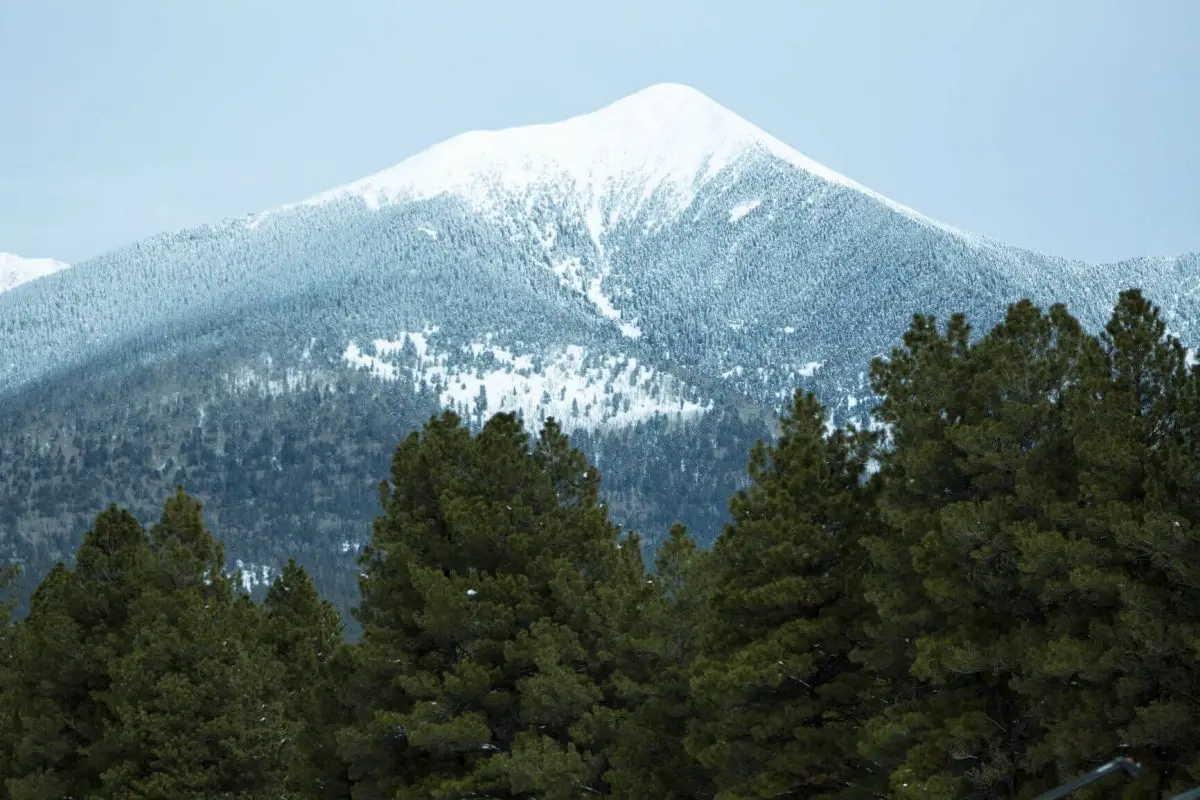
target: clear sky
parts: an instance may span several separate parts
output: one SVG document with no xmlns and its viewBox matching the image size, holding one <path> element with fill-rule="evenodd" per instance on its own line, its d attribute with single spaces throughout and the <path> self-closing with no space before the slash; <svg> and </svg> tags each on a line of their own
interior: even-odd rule
<svg viewBox="0 0 1200 800">
<path fill-rule="evenodd" d="M 590 111 L 655 82 L 688 83 L 806 154 L 867 186 L 949 224 L 1054 254 L 1099 261 L 1200 250 L 1200 0 L 797 0 L 718 2 L 699 0 L 459 0 L 0 0 L 0 250 L 75 261 L 150 234 L 292 202 L 386 167 L 438 141 L 466 130 L 542 122 Z"/>
</svg>

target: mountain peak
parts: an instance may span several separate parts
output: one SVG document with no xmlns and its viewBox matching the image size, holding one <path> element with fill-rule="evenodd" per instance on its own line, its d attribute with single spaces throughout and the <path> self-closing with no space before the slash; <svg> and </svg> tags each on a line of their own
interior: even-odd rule
<svg viewBox="0 0 1200 800">
<path fill-rule="evenodd" d="M 769 137 L 695 89 L 680 84 L 664 83 L 649 87 L 597 110 L 556 122 L 493 130 L 477 130 L 455 136 L 383 171 L 312 198 L 309 203 L 320 203 L 347 196 L 359 196 L 369 205 L 450 194 L 462 196 L 482 206 L 494 191 L 518 192 L 546 182 L 565 184 L 562 188 L 595 196 L 618 187 L 641 189 L 647 196 L 666 183 L 686 200 L 697 182 L 701 182 L 767 141 Z"/>
<path fill-rule="evenodd" d="M 610 114 L 622 111 L 627 113 L 631 110 L 653 117 L 667 117 L 682 110 L 686 116 L 706 115 L 734 117 L 732 113 L 702 92 L 688 85 L 670 82 L 663 82 L 651 85 L 622 98 L 596 111 L 581 115 L 585 117 Z"/>
<path fill-rule="evenodd" d="M 498 199 L 524 195 L 535 187 L 551 187 L 556 197 L 574 196 L 586 206 L 596 207 L 600 199 L 619 193 L 618 214 L 633 212 L 662 188 L 680 212 L 690 204 L 698 188 L 722 170 L 752 157 L 773 158 L 822 180 L 866 195 L 911 218 L 973 239 L 874 192 L 800 153 L 690 86 L 676 83 L 657 83 L 596 110 L 560 121 L 494 130 L 478 130 L 455 136 L 376 174 L 317 195 L 300 205 L 316 205 L 355 196 L 372 209 L 391 203 L 449 195 L 462 198 L 479 211 L 495 210 Z"/>
<path fill-rule="evenodd" d="M 25 258 L 9 253 L 0 252 L 0 292 L 7 291 L 27 282 L 52 274 L 68 267 L 70 265 L 48 258 Z"/>
</svg>

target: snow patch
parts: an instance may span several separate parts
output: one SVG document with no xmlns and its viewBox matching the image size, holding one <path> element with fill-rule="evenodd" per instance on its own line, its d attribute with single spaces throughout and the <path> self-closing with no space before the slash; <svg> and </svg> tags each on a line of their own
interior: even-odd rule
<svg viewBox="0 0 1200 800">
<path fill-rule="evenodd" d="M 632 323 L 621 323 L 619 329 L 623 336 L 632 339 L 639 339 L 642 335 L 642 330 L 636 325 Z"/>
<path fill-rule="evenodd" d="M 360 350 L 355 342 L 351 341 L 344 352 L 342 358 L 353 367 L 367 370 L 375 377 L 387 380 L 394 380 L 399 377 L 399 371 L 396 367 L 377 356 L 369 355 Z"/>
<path fill-rule="evenodd" d="M 235 561 L 237 569 L 241 574 L 241 583 L 245 592 L 250 593 L 258 586 L 266 587 L 270 585 L 272 570 L 269 566 L 248 564 L 239 559 Z"/>
<path fill-rule="evenodd" d="M 412 340 L 413 333 L 407 333 L 397 340 L 376 340 L 368 353 L 351 341 L 343 353 L 343 360 L 353 368 L 366 370 L 375 378 L 387 381 L 409 380 L 415 390 L 435 392 L 441 405 L 470 420 L 481 421 L 499 412 L 516 412 L 536 431 L 549 416 L 557 419 L 566 431 L 622 428 L 660 416 L 695 418 L 712 409 L 712 401 L 703 402 L 687 385 L 673 376 L 639 364 L 637 359 L 619 354 L 593 359 L 581 345 L 567 345 L 538 356 L 516 352 L 487 340 L 473 341 L 455 350 L 434 348 L 429 341 L 416 360 L 403 358 L 404 340 Z"/>
<path fill-rule="evenodd" d="M 618 322 L 620 331 L 625 337 L 636 339 L 641 337 L 642 333 L 641 329 L 633 322 L 621 322 L 622 312 L 614 307 L 612 301 L 602 290 L 602 277 L 594 277 L 589 284 L 586 296 L 603 316 L 614 321 Z"/>
<path fill-rule="evenodd" d="M 69 268 L 69 264 L 48 258 L 25 258 L 7 253 L 0 253 L 0 292 L 11 290 L 22 284 L 30 282 L 62 270 Z"/>
<path fill-rule="evenodd" d="M 739 204 L 733 207 L 729 213 L 729 223 L 735 223 L 739 221 L 759 206 L 761 203 L 761 199 L 757 199 Z"/>
<path fill-rule="evenodd" d="M 613 305 L 610 298 L 604 294 L 601 287 L 603 278 L 597 277 L 591 280 L 588 286 L 586 296 L 596 307 L 600 313 L 608 319 L 619 320 L 621 316 L 621 312 L 616 309 Z"/>
<path fill-rule="evenodd" d="M 622 312 L 614 306 L 611 298 L 604 293 L 602 286 L 606 274 L 597 275 L 586 281 L 583 272 L 582 260 L 576 255 L 551 265 L 551 268 L 562 286 L 585 297 L 597 310 L 602 316 L 617 323 L 622 334 L 628 338 L 640 338 L 642 331 L 635 321 L 622 321 Z"/>
</svg>

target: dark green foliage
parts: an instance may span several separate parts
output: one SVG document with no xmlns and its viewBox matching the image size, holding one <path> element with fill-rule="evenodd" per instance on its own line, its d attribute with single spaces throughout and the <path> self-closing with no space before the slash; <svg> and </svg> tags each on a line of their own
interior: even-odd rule
<svg viewBox="0 0 1200 800">
<path fill-rule="evenodd" d="M 12 711 L 8 696 L 9 686 L 8 682 L 12 673 L 15 644 L 15 628 L 12 618 L 12 612 L 17 602 L 14 591 L 19 569 L 15 564 L 0 569 L 0 800 L 6 800 L 10 797 L 2 776 L 11 774 L 13 751 L 16 736 L 15 721 L 11 716 Z"/>
<path fill-rule="evenodd" d="M 1200 784 L 1200 707 L 1194 690 L 1200 683 L 1197 643 L 1200 633 L 1200 541 L 1196 539 L 1197 511 L 1197 375 L 1187 368 L 1184 348 L 1168 334 L 1157 310 L 1136 292 L 1125 292 L 1100 338 L 1089 345 L 1071 406 L 1079 494 L 1069 543 L 1042 550 L 1039 566 L 1056 572 L 1055 595 L 1066 614 L 1027 688 L 1047 696 L 1040 715 L 1051 732 L 1033 756 L 1067 769 L 1094 764 L 1097 752 L 1123 752 L 1145 765 L 1144 777 L 1127 787 L 1125 798 L 1153 798 Z"/>
<path fill-rule="evenodd" d="M 642 612 L 625 634 L 622 674 L 616 685 L 627 709 L 621 718 L 619 738 L 611 759 L 613 767 L 607 777 L 613 795 L 631 800 L 676 800 L 712 797 L 712 788 L 707 772 L 685 749 L 685 739 L 694 710 L 689 683 L 692 663 L 698 652 L 708 593 L 704 564 L 706 555 L 696 545 L 682 525 L 675 525 L 657 552 L 654 575 L 647 585 L 651 595 L 642 603 Z"/>
<path fill-rule="evenodd" d="M 285 730 L 277 690 L 281 669 L 260 641 L 260 614 L 221 572 L 224 552 L 202 523 L 199 504 L 180 491 L 166 503 L 161 521 L 148 534 L 129 513 L 114 507 L 101 514 L 81 545 L 73 568 L 58 566 L 35 592 L 29 616 L 18 626 L 12 665 L 4 680 L 5 713 L 16 731 L 6 781 L 13 798 L 106 797 L 259 797 L 277 784 L 281 775 L 278 753 Z"/>
<path fill-rule="evenodd" d="M 356 797 L 446 798 L 468 796 L 567 798 L 605 791 L 603 780 L 617 722 L 609 704 L 621 626 L 638 613 L 635 603 L 643 577 L 636 539 L 625 544 L 597 500 L 599 475 L 550 420 L 533 446 L 516 416 L 493 416 L 476 438 L 449 412 L 403 442 L 394 457 L 391 485 L 382 487 L 384 511 L 362 560 L 361 651 L 360 722 L 342 733 L 343 754 L 352 764 Z"/>
<path fill-rule="evenodd" d="M 14 800 L 93 796 L 102 786 L 102 772 L 108 767 L 101 745 L 115 717 L 104 697 L 112 688 L 111 662 L 127 655 L 133 646 L 129 620 L 153 559 L 143 528 L 130 514 L 114 506 L 100 515 L 80 546 L 73 569 L 59 565 L 41 584 L 31 600 L 30 613 L 17 630 L 13 659 L 4 694 L 15 730 L 11 772 L 4 778 Z"/>
<path fill-rule="evenodd" d="M 327 798 L 350 797 L 350 784 L 346 769 L 337 752 L 336 729 L 344 721 L 344 710 L 340 702 L 349 654 L 342 640 L 340 619 L 332 605 L 321 598 L 304 568 L 291 559 L 270 588 L 264 602 L 263 642 L 283 669 L 284 702 L 290 731 L 284 758 L 287 770 L 287 787 L 294 797 Z"/>
<path fill-rule="evenodd" d="M 414 392 L 402 382 L 380 382 L 344 369 L 340 349 L 322 339 L 303 360 L 304 337 L 296 347 L 272 346 L 274 366 L 246 357 L 242 347 L 203 349 L 190 355 L 184 375 L 175 362 L 140 364 L 116 381 L 103 369 L 70 378 L 69 383 L 39 387 L 22 402 L 6 398 L 0 424 L 0 563 L 19 559 L 24 566 L 20 584 L 23 615 L 33 589 L 57 561 L 68 562 L 98 510 L 115 501 L 143 520 L 158 516 L 162 500 L 180 484 L 205 501 L 206 518 L 222 534 L 231 568 L 237 561 L 277 571 L 292 557 L 303 564 L 323 595 L 340 611 L 349 639 L 359 634 L 350 610 L 358 603 L 356 559 L 378 509 L 376 485 L 388 472 L 395 445 L 440 410 L 438 386 Z M 727 517 L 727 499 L 744 475 L 745 452 L 755 439 L 769 434 L 770 413 L 736 408 L 730 390 L 715 385 L 707 394 L 716 401 L 713 411 L 683 424 L 671 418 L 650 419 L 627 428 L 572 434 L 573 440 L 606 474 L 602 497 L 615 520 L 657 542 L 675 519 L 685 521 L 702 544 L 710 544 Z M 335 382 L 270 396 L 257 385 L 235 389 L 230 377 L 251 370 L 264 382 L 286 382 L 288 372 L 328 371 Z M 268 584 L 258 571 L 250 593 L 260 601 Z"/>
<path fill-rule="evenodd" d="M 233 590 L 232 580 L 222 575 L 223 548 L 204 527 L 200 504 L 179 490 L 165 505 L 161 521 L 152 528 L 149 538 L 156 564 L 131 608 L 129 623 L 130 650 L 108 661 L 111 685 L 103 696 L 112 721 L 96 751 L 104 752 L 101 797 L 264 797 L 282 778 L 280 751 L 287 730 L 279 691 L 282 668 L 262 642 L 260 611 Z"/>
<path fill-rule="evenodd" d="M 1059 306 L 1045 316 L 1028 302 L 1012 306 L 1005 321 L 975 346 L 968 344 L 966 320 L 955 318 L 941 335 L 930 320 L 918 317 L 901 348 L 872 366 L 876 391 L 885 397 L 877 416 L 891 427 L 893 446 L 881 454 L 880 509 L 888 531 L 867 540 L 874 568 L 866 583 L 880 618 L 870 644 L 859 653 L 868 666 L 891 681 L 892 703 L 875 721 L 865 741 L 865 752 L 892 768 L 892 792 L 898 796 L 960 798 L 1025 797 L 1033 784 L 1023 780 L 1028 747 L 1042 735 L 1028 698 L 1018 687 L 1054 628 L 1058 614 L 1043 591 L 1049 576 L 1038 574 L 1031 561 L 1052 541 L 1062 541 L 1074 496 L 1074 458 L 1064 410 L 1085 343 L 1079 325 Z"/>
<path fill-rule="evenodd" d="M 1100 339 L 1086 336 L 1061 306 L 1044 315 L 1027 302 L 1013 306 L 1004 322 L 976 344 L 969 344 L 964 320 L 953 319 L 945 334 L 918 317 L 902 348 L 873 368 L 881 420 L 891 425 L 892 446 L 881 453 L 880 509 L 888 530 L 868 540 L 873 566 L 866 589 L 881 618 L 859 658 L 889 682 L 891 701 L 863 739 L 863 751 L 891 769 L 893 795 L 919 797 L 1029 797 L 1122 751 L 1147 762 L 1147 775 L 1123 789 L 1125 798 L 1157 797 L 1163 789 L 1199 783 L 1194 753 L 1196 706 L 1188 699 L 1200 679 L 1194 652 L 1196 595 L 1193 483 L 1178 476 L 1194 474 L 1194 417 L 1188 409 L 1195 390 L 1180 344 L 1168 338 L 1155 310 L 1136 293 L 1125 293 Z"/>
<path fill-rule="evenodd" d="M 229 558 L 277 570 L 292 556 L 305 566 L 321 590 L 347 618 L 356 598 L 355 545 L 368 538 L 379 476 L 386 473 L 393 445 L 437 410 L 434 401 L 369 388 L 359 376 L 347 375 L 330 389 L 315 388 L 274 397 L 251 391 L 231 393 L 225 385 L 229 353 L 199 355 L 193 385 L 177 390 L 178 375 L 162 367 L 147 368 L 115 386 L 94 375 L 87 392 L 49 390 L 20 412 L 0 415 L 0 456 L 8 466 L 0 472 L 0 552 L 25 563 L 22 588 L 25 599 L 56 561 L 69 561 L 96 510 L 116 501 L 141 519 L 157 517 L 162 501 L 179 483 L 206 500 L 206 516 L 223 534 Z M 260 572 L 250 588 L 258 600 L 267 589 Z M 73 424 L 80 417 L 93 420 L 87 428 Z"/>
<path fill-rule="evenodd" d="M 864 558 L 857 544 L 873 520 L 867 492 L 862 484 L 868 438 L 836 431 L 826 436 L 824 410 L 812 395 L 797 394 L 776 445 L 757 444 L 750 456 L 750 486 L 736 495 L 731 504 L 733 521 L 717 542 L 712 555 L 712 588 L 703 644 L 691 677 L 697 712 L 687 749 L 712 772 L 719 798 L 843 797 L 866 780 L 867 765 L 856 755 L 856 733 L 869 704 L 872 682 L 849 658 L 868 615 L 859 590 Z"/>
</svg>

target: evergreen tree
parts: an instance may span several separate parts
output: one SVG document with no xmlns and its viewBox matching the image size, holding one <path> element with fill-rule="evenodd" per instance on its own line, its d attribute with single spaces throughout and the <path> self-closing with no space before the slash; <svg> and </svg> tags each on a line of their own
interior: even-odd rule
<svg viewBox="0 0 1200 800">
<path fill-rule="evenodd" d="M 872 520 L 863 483 L 866 438 L 839 431 L 826 435 L 824 410 L 812 395 L 797 393 L 776 445 L 760 442 L 750 454 L 750 485 L 731 500 L 732 522 L 714 544 L 712 593 L 703 646 L 691 679 L 698 715 L 687 748 L 713 774 L 719 798 L 844 797 L 863 786 L 868 765 L 856 753 L 857 730 L 869 705 L 872 680 L 849 659 L 868 613 L 858 586 L 865 558 L 858 544 Z"/>
<path fill-rule="evenodd" d="M 337 752 L 336 729 L 344 721 L 340 697 L 345 673 L 341 622 L 333 606 L 321 598 L 307 572 L 293 560 L 289 561 L 267 593 L 264 604 L 265 621 L 263 629 L 264 642 L 283 670 L 283 687 L 290 731 L 285 760 L 287 765 L 287 786 L 293 796 L 329 799 L 350 796 L 349 775 Z"/>
<path fill-rule="evenodd" d="M 109 663 L 130 651 L 129 619 L 150 570 L 151 554 L 143 526 L 129 513 L 113 505 L 99 516 L 79 547 L 74 568 L 58 564 L 41 583 L 31 599 L 29 616 L 18 625 L 13 643 L 12 665 L 3 694 L 13 726 L 13 750 L 6 785 L 14 800 L 94 796 L 101 789 L 101 774 L 107 766 L 102 745 L 114 718 L 105 697 L 111 686 Z"/>
<path fill-rule="evenodd" d="M 287 731 L 278 692 L 281 670 L 261 641 L 261 613 L 245 596 L 235 593 L 231 579 L 223 575 L 224 549 L 204 526 L 201 504 L 179 489 L 165 504 L 162 518 L 149 533 L 154 567 L 128 618 L 130 647 L 110 660 L 111 685 L 102 696 L 111 713 L 103 740 L 96 748 L 105 755 L 100 789 L 89 796 L 132 798 L 273 797 L 283 778 L 281 753 Z"/>
<path fill-rule="evenodd" d="M 532 448 L 518 418 L 508 413 L 492 417 L 475 438 L 453 413 L 447 413 L 401 443 L 392 462 L 392 485 L 382 487 L 384 512 L 362 557 L 362 603 L 356 614 L 363 627 L 354 691 L 358 721 L 340 734 L 341 753 L 350 762 L 356 797 L 452 798 L 465 796 L 563 798 L 608 792 L 603 780 L 615 732 L 613 680 L 619 629 L 638 613 L 634 597 L 643 577 L 636 539 L 620 548 L 619 531 L 597 500 L 599 475 L 550 420 Z"/>
<path fill-rule="evenodd" d="M 12 612 L 16 605 L 16 598 L 13 592 L 19 572 L 18 566 L 14 564 L 0 569 L 0 776 L 11 775 L 13 767 L 12 760 L 15 741 L 15 724 L 7 695 L 12 677 L 15 642 L 15 629 L 12 618 Z M 0 778 L 0 800 L 9 800 L 10 794 Z"/>
<path fill-rule="evenodd" d="M 880 452 L 880 511 L 887 528 L 866 540 L 873 566 L 865 590 L 880 618 L 856 657 L 889 683 L 889 703 L 868 728 L 862 751 L 891 769 L 891 793 L 897 797 L 958 798 L 1026 797 L 1057 782 L 1055 774 L 1041 774 L 1027 757 L 1043 735 L 1035 711 L 1042 699 L 1024 689 L 1021 681 L 1038 670 L 1038 660 L 1069 611 L 1055 604 L 1047 589 L 1055 579 L 1042 555 L 1066 541 L 1076 497 L 1076 462 L 1065 410 L 1087 343 L 1078 323 L 1060 306 L 1044 314 L 1027 301 L 1011 306 L 1004 321 L 973 347 L 964 317 L 954 317 L 943 336 L 932 320 L 917 316 L 901 347 L 872 366 L 873 389 L 883 398 L 876 417 L 890 427 L 891 444 Z"/>
<path fill-rule="evenodd" d="M 1194 691 L 1200 680 L 1196 644 L 1200 639 L 1200 541 L 1196 538 L 1197 512 L 1197 386 L 1181 343 L 1168 335 L 1156 309 L 1136 291 L 1123 293 L 1106 328 L 1087 350 L 1077 390 L 1071 394 L 1071 427 L 1078 468 L 1079 500 L 1072 516 L 1071 539 L 1046 545 L 1031 561 L 1055 579 L 1046 589 L 1063 613 L 1024 690 L 1041 698 L 1038 718 L 1050 733 L 1033 754 L 1033 767 L 1054 762 L 1062 772 L 1079 771 L 1120 751 L 1145 765 L 1143 776 L 1123 789 L 1126 798 L 1154 798 L 1200 784 L 1200 759 L 1194 747 L 1200 731 L 1200 708 Z"/>
<path fill-rule="evenodd" d="M 619 740 L 612 757 L 613 767 L 607 777 L 614 796 L 636 800 L 679 800 L 714 796 L 706 770 L 685 749 L 685 738 L 694 712 L 689 682 L 692 665 L 697 654 L 706 609 L 707 587 L 703 552 L 699 551 L 683 525 L 675 524 L 656 554 L 654 578 L 646 583 L 650 592 L 639 620 L 627 630 L 623 649 L 623 664 L 617 690 L 628 707 L 621 720 Z"/>
</svg>

